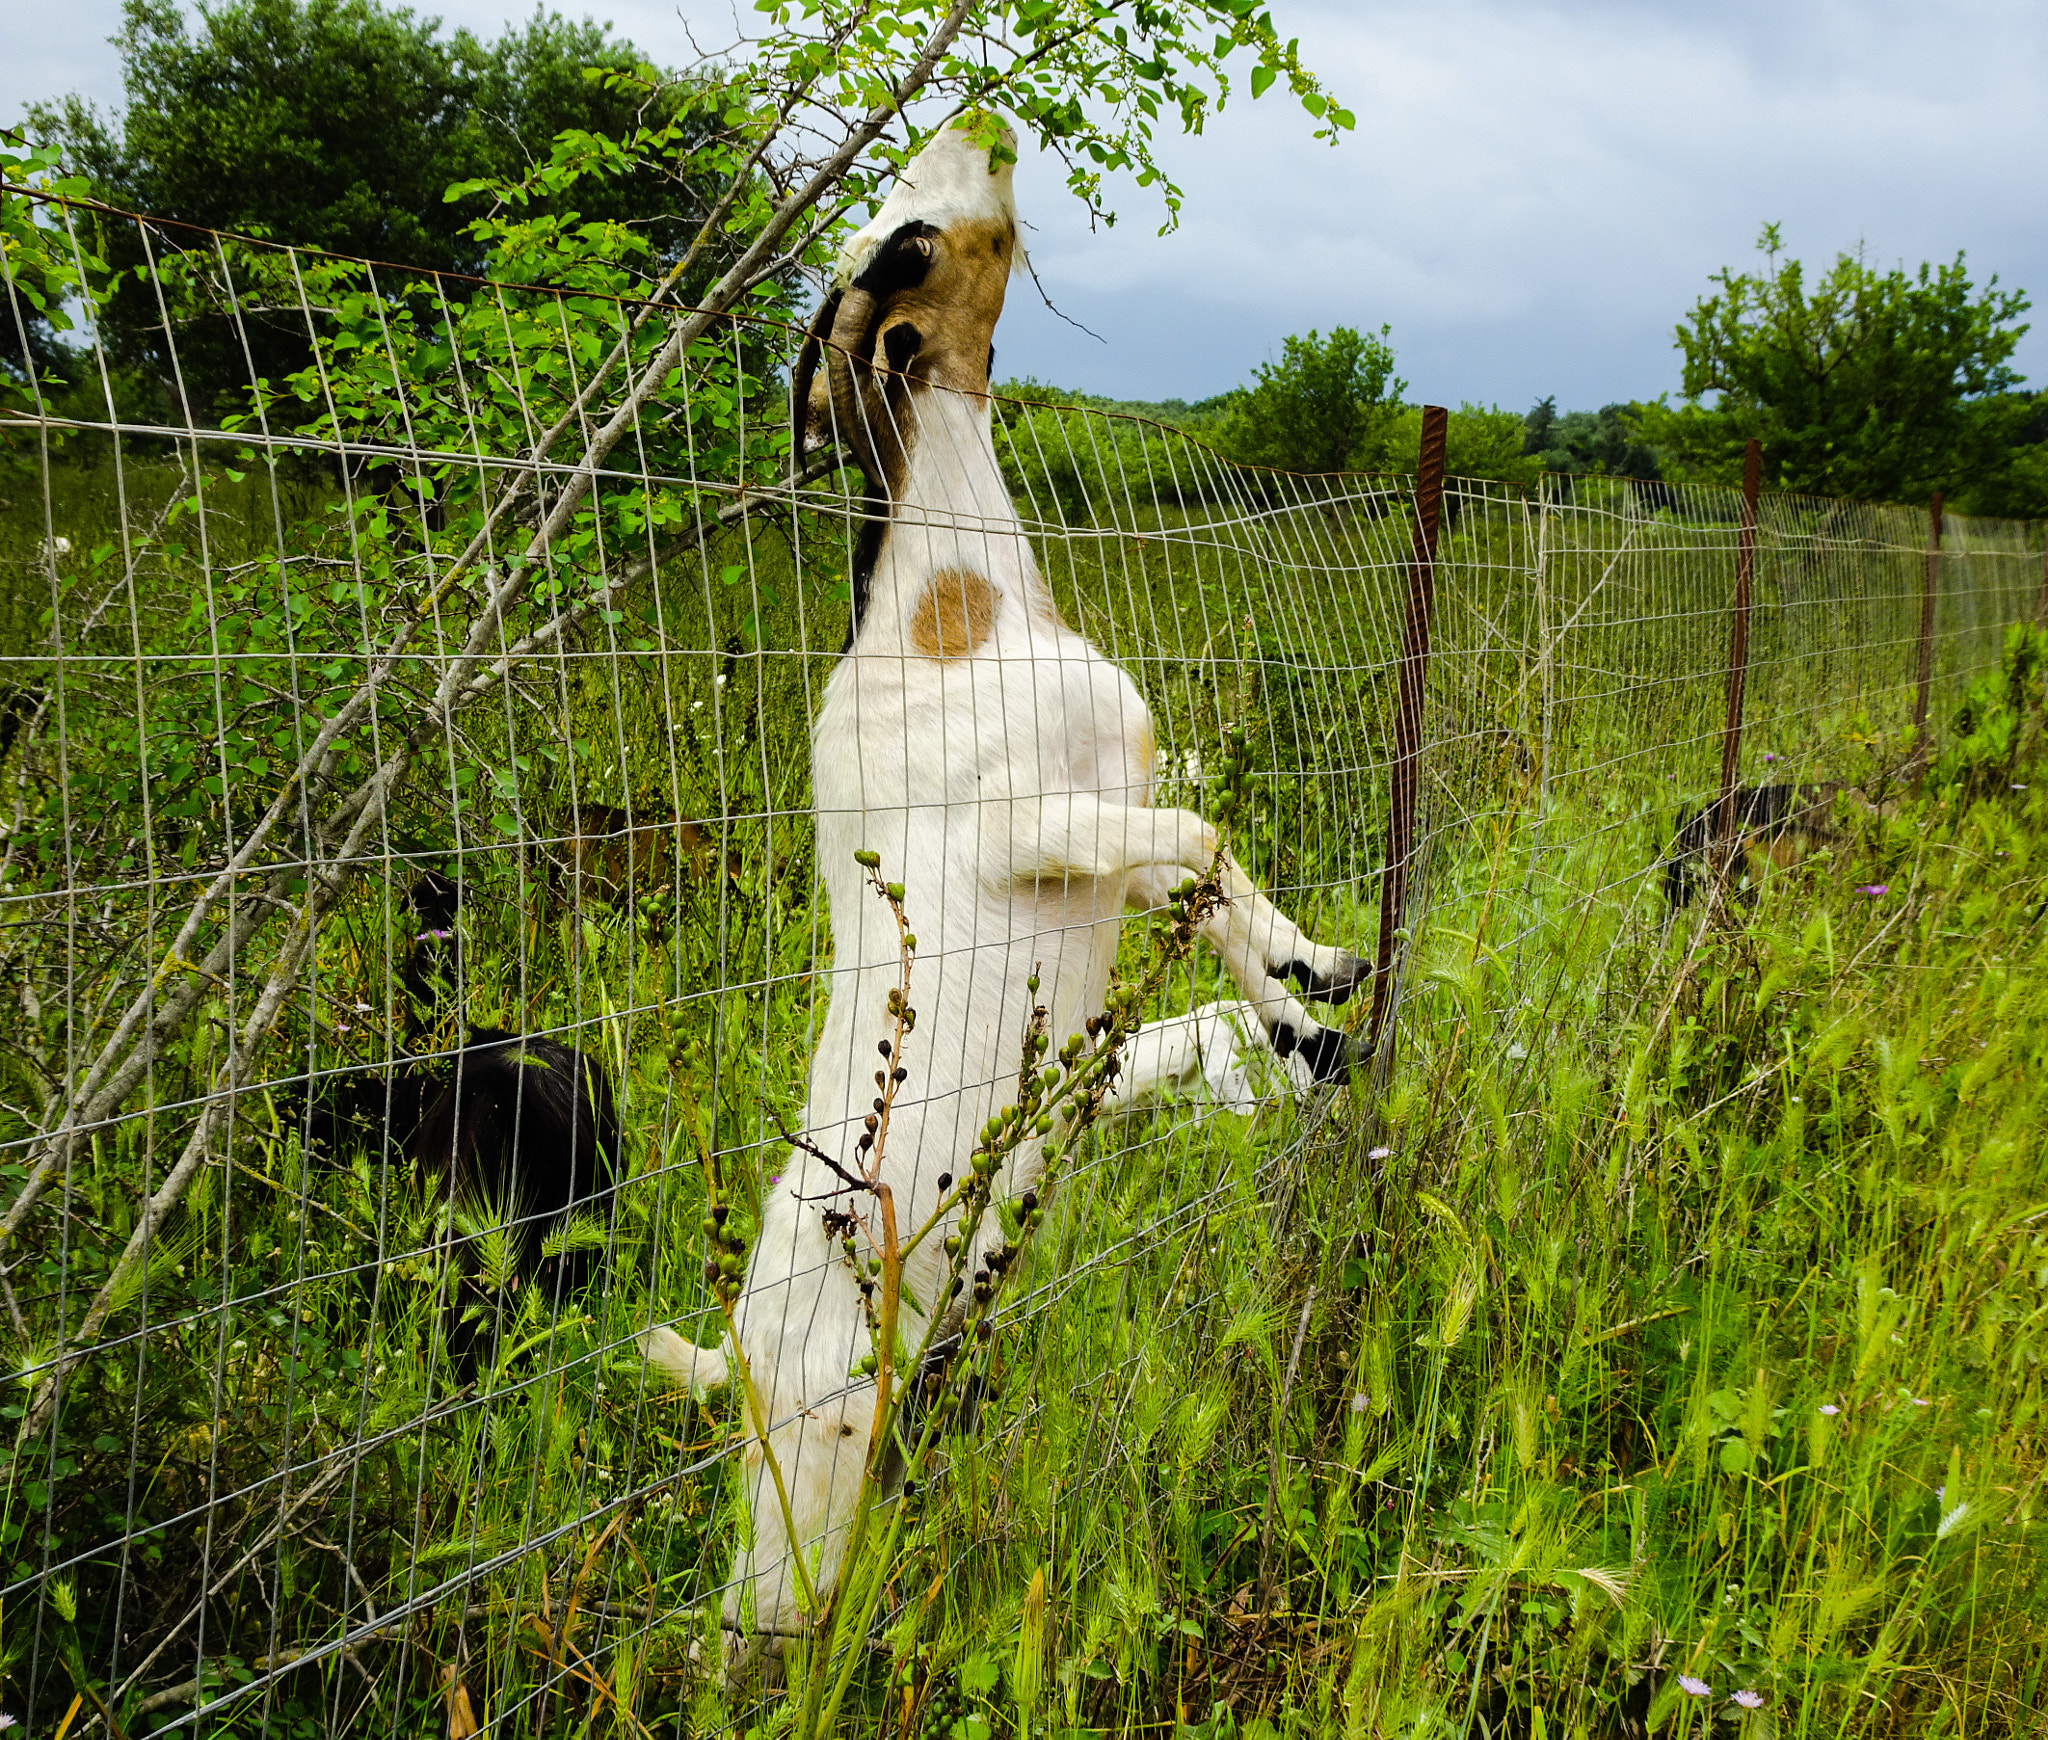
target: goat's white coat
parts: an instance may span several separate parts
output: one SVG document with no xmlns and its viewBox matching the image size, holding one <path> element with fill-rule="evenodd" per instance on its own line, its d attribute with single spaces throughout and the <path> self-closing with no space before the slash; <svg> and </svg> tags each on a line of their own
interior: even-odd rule
<svg viewBox="0 0 2048 1740">
<path fill-rule="evenodd" d="M 962 132 L 949 127 L 933 138 L 903 170 L 874 217 L 843 245 L 835 265 L 833 285 L 844 289 L 865 269 L 883 243 L 906 223 L 924 222 L 942 231 L 955 222 L 1002 218 L 1017 230 L 1012 163 L 999 163 L 991 173 L 987 151 L 970 143 Z M 1012 274 L 1024 269 L 1025 254 L 1020 242 L 1013 250 Z"/>
<path fill-rule="evenodd" d="M 893 1104 L 883 1159 L 902 1233 L 922 1225 L 939 1203 L 938 1175 L 960 1172 L 983 1124 L 1014 1097 L 1031 1004 L 1045 1004 L 1054 1047 L 1102 1008 L 1125 906 L 1160 906 L 1175 883 L 1207 869 L 1218 845 L 1213 829 L 1189 810 L 1149 808 L 1156 753 L 1150 712 L 1128 676 L 1059 620 L 998 470 L 985 397 L 925 388 L 908 400 L 907 467 L 852 645 L 829 677 L 813 731 L 818 860 L 829 897 L 835 948 L 826 1021 L 812 1063 L 804 1134 L 853 1172 L 900 969 L 895 918 L 862 879 L 855 850 L 878 852 L 885 878 L 901 881 L 917 946 L 910 984 L 917 1022 L 896 1060 L 909 1072 Z M 837 1180 L 801 1150 L 768 1198 L 736 1317 L 799 1534 L 821 1588 L 831 1584 L 867 1452 L 873 1384 L 848 1375 L 869 1350 L 861 1297 L 819 1214 Z M 1218 1102 L 1246 1111 L 1252 1103 L 1230 1016 L 1315 1025 L 1266 964 L 1297 959 L 1339 979 L 1353 957 L 1310 942 L 1230 864 L 1229 901 L 1203 930 L 1253 1001 L 1208 1007 L 1140 1033 L 1123 1060 L 1119 1104 L 1155 1087 L 1205 1079 Z M 841 264 L 850 278 L 900 224 L 1011 216 L 1008 165 L 990 175 L 985 155 L 949 131 L 917 158 Z M 753 1540 L 737 1562 L 725 1617 L 737 1629 L 750 1584 L 755 1631 L 787 1631 L 797 1622 L 787 1531 L 757 1444 L 749 1446 Z M 970 657 L 935 659 L 912 645 L 912 614 L 940 568 L 985 576 L 998 595 L 992 628 Z M 905 1266 L 903 1342 L 916 1348 L 945 1271 L 940 1238 L 931 1237 Z M 643 1342 L 653 1366 L 700 1389 L 726 1381 L 726 1359 L 657 1328 Z M 1036 1142 L 1017 1149 L 998 1198 L 1030 1188 L 1042 1169 Z"/>
</svg>

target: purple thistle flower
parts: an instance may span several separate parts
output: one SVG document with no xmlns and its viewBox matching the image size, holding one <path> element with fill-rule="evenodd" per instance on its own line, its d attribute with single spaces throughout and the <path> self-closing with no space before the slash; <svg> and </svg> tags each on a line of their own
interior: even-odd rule
<svg viewBox="0 0 2048 1740">
<path fill-rule="evenodd" d="M 416 935 L 415 942 L 423 942 L 431 940 L 444 941 L 452 939 L 454 933 L 452 929 L 438 928 L 421 932 Z"/>
<path fill-rule="evenodd" d="M 1765 752 L 1761 759 L 1766 763 L 1776 762 L 1779 758 L 1775 752 Z"/>
<path fill-rule="evenodd" d="M 1877 883 L 1871 884 L 1858 885 L 1855 892 L 1872 897 L 1881 897 L 1887 895 L 1890 891 L 1888 884 Z"/>
<path fill-rule="evenodd" d="M 1694 1676 L 1682 1674 L 1678 1676 L 1678 1684 L 1682 1691 L 1693 1697 L 1704 1697 L 1710 1695 L 1711 1689 L 1707 1682 Z"/>
<path fill-rule="evenodd" d="M 1764 1699 L 1760 1693 L 1752 1689 L 1744 1688 L 1733 1693 L 1734 1702 L 1746 1709 L 1755 1709 L 1761 1707 Z"/>
</svg>

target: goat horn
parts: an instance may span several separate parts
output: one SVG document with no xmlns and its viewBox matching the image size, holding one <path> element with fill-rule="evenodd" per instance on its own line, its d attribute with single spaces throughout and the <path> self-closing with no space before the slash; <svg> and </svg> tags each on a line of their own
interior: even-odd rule
<svg viewBox="0 0 2048 1740">
<path fill-rule="evenodd" d="M 807 430 L 809 402 L 816 367 L 825 335 L 830 331 L 844 291 L 835 287 L 825 298 L 808 326 L 792 371 L 791 390 L 792 479 L 801 473 L 804 454 L 804 438 Z"/>
<path fill-rule="evenodd" d="M 878 308 L 873 294 L 855 285 L 844 290 L 828 337 L 824 340 L 832 408 L 839 438 L 850 447 L 874 490 L 886 492 L 887 480 L 874 445 L 865 404 L 853 375 L 854 360 L 869 362 L 870 329 Z"/>
</svg>

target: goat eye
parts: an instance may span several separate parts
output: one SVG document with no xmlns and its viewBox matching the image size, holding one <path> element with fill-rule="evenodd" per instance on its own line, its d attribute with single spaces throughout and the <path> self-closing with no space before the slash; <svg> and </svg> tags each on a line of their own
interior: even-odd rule
<svg viewBox="0 0 2048 1740">
<path fill-rule="evenodd" d="M 913 247 L 923 256 L 928 259 L 934 255 L 934 245 L 930 237 L 924 236 L 919 236 L 913 239 Z"/>
</svg>

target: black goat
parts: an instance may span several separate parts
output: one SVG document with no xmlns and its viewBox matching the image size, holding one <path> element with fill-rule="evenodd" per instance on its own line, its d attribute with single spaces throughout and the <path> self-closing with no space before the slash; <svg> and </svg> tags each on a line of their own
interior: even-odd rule
<svg viewBox="0 0 2048 1740">
<path fill-rule="evenodd" d="M 483 1206 L 511 1230 L 510 1286 L 539 1285 L 553 1302 L 589 1283 L 592 1253 L 578 1248 L 547 1254 L 547 1238 L 580 1209 L 611 1217 L 622 1155 L 620 1123 L 609 1078 L 597 1059 L 556 1039 L 471 1027 L 462 1046 L 437 1056 L 425 1042 L 433 1029 L 459 1016 L 462 974 L 457 923 L 462 891 L 448 878 L 432 873 L 414 884 L 408 898 L 420 925 L 401 976 L 406 1000 L 406 1051 L 386 1072 L 354 1078 L 306 1101 L 303 1132 L 308 1143 L 338 1159 L 352 1152 L 396 1151 L 428 1177 L 442 1180 L 456 1203 Z M 490 1316 L 496 1304 L 474 1280 L 465 1280 L 462 1318 L 450 1332 L 451 1350 L 466 1378 L 474 1373 L 477 1336 L 469 1324 L 480 1301 Z"/>
<path fill-rule="evenodd" d="M 1742 855 L 1745 876 L 1753 881 L 1764 863 L 1787 867 L 1812 850 L 1840 839 L 1834 820 L 1837 797 L 1854 789 L 1838 782 L 1737 787 L 1730 797 L 1734 812 L 1733 838 Z M 1720 798 L 1682 815 L 1663 867 L 1666 905 L 1674 911 L 1690 904 L 1717 842 L 1722 838 Z"/>
</svg>

